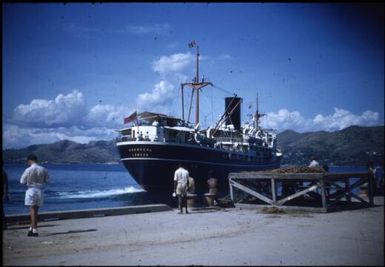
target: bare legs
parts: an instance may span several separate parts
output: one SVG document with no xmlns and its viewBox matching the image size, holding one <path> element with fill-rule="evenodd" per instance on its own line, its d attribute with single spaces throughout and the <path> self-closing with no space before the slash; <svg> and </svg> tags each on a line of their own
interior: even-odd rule
<svg viewBox="0 0 385 267">
<path fill-rule="evenodd" d="M 31 222 L 31 226 L 33 229 L 37 229 L 38 217 L 37 219 L 39 206 L 35 205 L 32 206 L 30 206 L 30 214 Z"/>
</svg>

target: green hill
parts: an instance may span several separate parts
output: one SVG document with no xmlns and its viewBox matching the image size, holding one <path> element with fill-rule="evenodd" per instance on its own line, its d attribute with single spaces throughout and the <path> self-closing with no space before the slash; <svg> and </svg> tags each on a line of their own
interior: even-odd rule
<svg viewBox="0 0 385 267">
<path fill-rule="evenodd" d="M 24 163 L 29 153 L 35 153 L 37 156 L 40 162 L 59 163 L 96 163 L 119 162 L 119 155 L 114 141 L 94 141 L 87 144 L 81 144 L 66 140 L 64 140 L 51 144 L 34 145 L 21 149 L 8 149 L 3 152 L 3 157 L 5 162 L 19 162 Z"/>
<path fill-rule="evenodd" d="M 295 165 L 307 165 L 313 156 L 317 157 L 321 164 L 336 165 L 366 165 L 367 161 L 372 159 L 383 163 L 384 155 L 384 126 L 372 127 L 364 127 L 352 126 L 340 131 L 332 132 L 321 131 L 317 132 L 298 133 L 292 130 L 288 130 L 278 134 L 278 143 L 283 153 L 283 157 L 282 164 Z M 5 162 L 18 162 L 25 163 L 26 158 L 29 153 L 35 153 L 38 157 L 40 162 L 61 163 L 96 163 L 119 162 L 119 155 L 114 140 L 108 141 L 94 141 L 87 144 L 81 144 L 66 140 L 50 144 L 34 145 L 21 149 L 8 149 L 3 151 L 3 158 Z"/>
<path fill-rule="evenodd" d="M 278 135 L 278 144 L 281 148 L 283 153 L 283 159 L 282 164 L 297 165 L 307 165 L 314 155 L 319 160 L 321 164 L 336 165 L 365 165 L 370 160 L 378 161 L 383 163 L 384 155 L 384 126 L 372 127 L 367 127 L 351 126 L 340 131 L 332 132 L 323 132 L 325 131 L 302 133 L 297 133 L 293 131 L 284 131 Z"/>
</svg>

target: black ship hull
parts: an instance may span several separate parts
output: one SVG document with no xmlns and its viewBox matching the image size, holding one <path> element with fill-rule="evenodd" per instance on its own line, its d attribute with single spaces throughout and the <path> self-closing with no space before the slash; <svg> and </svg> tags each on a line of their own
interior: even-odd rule
<svg viewBox="0 0 385 267">
<path fill-rule="evenodd" d="M 254 159 L 240 153 L 232 152 L 222 149 L 209 148 L 204 146 L 173 143 L 149 142 L 121 142 L 117 144 L 122 161 L 125 167 L 133 178 L 148 192 L 152 194 L 158 194 L 162 193 L 171 196 L 173 189 L 173 183 L 174 173 L 180 164 L 189 171 L 190 176 L 194 178 L 196 193 L 198 195 L 202 195 L 208 191 L 207 181 L 209 172 L 212 172 L 214 177 L 218 178 L 218 189 L 220 195 L 225 195 L 229 193 L 228 175 L 230 172 L 249 171 L 254 171 L 278 168 L 280 165 L 280 158 L 270 157 L 258 162 Z"/>
</svg>

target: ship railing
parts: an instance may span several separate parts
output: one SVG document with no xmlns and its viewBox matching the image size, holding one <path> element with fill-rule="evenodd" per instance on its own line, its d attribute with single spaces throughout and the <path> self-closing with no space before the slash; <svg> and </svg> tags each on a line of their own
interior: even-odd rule
<svg viewBox="0 0 385 267">
<path fill-rule="evenodd" d="M 136 139 L 137 138 L 133 138 L 130 136 L 120 136 L 122 137 L 117 137 L 116 140 L 118 142 L 131 141 L 135 141 Z"/>
<path fill-rule="evenodd" d="M 238 138 L 224 137 L 214 137 L 214 139 L 218 142 L 229 142 L 233 143 L 237 142 L 238 143 L 242 143 L 243 141 L 243 139 L 242 138 Z"/>
<path fill-rule="evenodd" d="M 186 140 L 179 138 L 173 138 L 167 137 L 169 138 L 163 138 L 163 142 L 171 143 L 186 144 L 196 144 L 195 140 L 193 139 L 184 139 Z"/>
<path fill-rule="evenodd" d="M 179 143 L 183 144 L 184 143 L 189 144 L 193 144 L 197 143 L 193 140 L 185 140 L 178 138 L 173 138 L 167 137 L 169 138 L 164 138 L 160 139 L 156 138 L 152 141 L 158 141 L 170 143 Z M 130 136 L 122 136 L 116 138 L 116 142 L 133 141 L 151 141 L 149 138 L 139 137 L 134 138 Z"/>
</svg>

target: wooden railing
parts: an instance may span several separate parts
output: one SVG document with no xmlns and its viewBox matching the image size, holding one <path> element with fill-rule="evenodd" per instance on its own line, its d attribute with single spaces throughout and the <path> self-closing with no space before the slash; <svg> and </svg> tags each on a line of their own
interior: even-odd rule
<svg viewBox="0 0 385 267">
<path fill-rule="evenodd" d="M 356 199 L 360 203 L 366 206 L 373 206 L 373 175 L 370 173 L 340 173 L 336 174 L 328 173 L 284 173 L 262 172 L 240 172 L 238 173 L 229 173 L 230 196 L 233 202 L 239 201 L 235 195 L 234 190 L 239 190 L 260 200 L 265 204 L 278 207 L 283 207 L 290 200 L 303 198 L 306 194 L 307 197 L 319 201 L 319 207 L 311 208 L 317 211 L 326 212 L 333 209 L 344 200 L 350 207 L 353 203 L 352 199 Z M 353 191 L 359 187 L 367 184 L 367 197 L 363 197 Z M 277 194 L 277 183 L 282 183 L 282 189 L 288 189 L 286 193 L 279 198 Z M 355 182 L 351 182 L 353 177 Z"/>
</svg>

